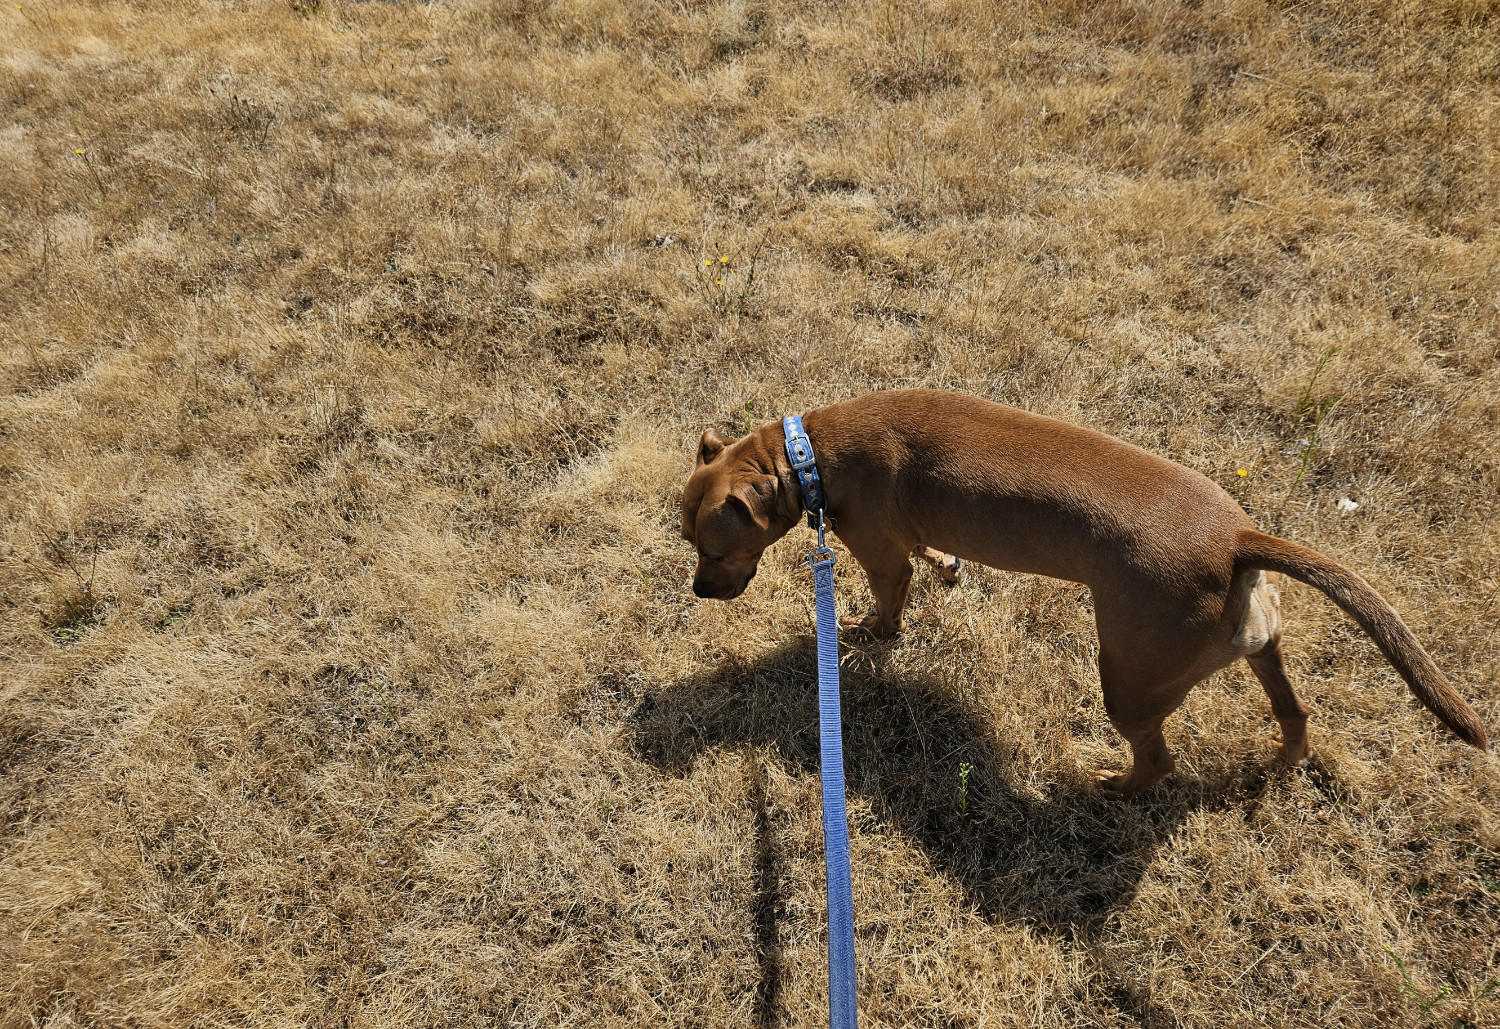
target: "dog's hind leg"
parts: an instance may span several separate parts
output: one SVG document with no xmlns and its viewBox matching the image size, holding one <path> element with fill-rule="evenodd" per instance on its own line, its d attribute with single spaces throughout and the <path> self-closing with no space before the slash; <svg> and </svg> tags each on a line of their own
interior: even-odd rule
<svg viewBox="0 0 1500 1029">
<path fill-rule="evenodd" d="M 946 585 L 953 586 L 961 580 L 963 567 L 962 559 L 927 546 L 919 546 L 913 549 L 912 554 L 930 564 L 937 572 Z"/>
<path fill-rule="evenodd" d="M 1102 768 L 1094 774 L 1101 786 L 1125 796 L 1132 796 L 1161 780 L 1179 764 L 1167 746 L 1167 738 L 1161 734 L 1161 723 L 1176 710 L 1193 686 L 1191 681 L 1184 689 L 1171 685 L 1149 685 L 1123 675 L 1113 675 L 1100 660 L 1100 683 L 1104 688 L 1104 707 L 1110 716 L 1110 721 L 1130 745 L 1131 761 L 1130 772 Z"/>
<path fill-rule="evenodd" d="M 1112 724 L 1131 746 L 1132 763 L 1128 771 L 1101 770 L 1095 775 L 1101 787 L 1128 797 L 1145 790 L 1172 772 L 1176 765 L 1161 730 L 1165 719 L 1179 708 L 1193 687 L 1214 670 L 1241 656 L 1239 652 L 1218 653 L 1211 644 L 1218 628 L 1216 621 L 1180 613 L 1161 603 L 1140 605 L 1130 596 L 1096 594 L 1096 623 L 1100 640 L 1099 670 L 1104 706 Z"/>
<path fill-rule="evenodd" d="M 1285 672 L 1279 640 L 1273 640 L 1257 653 L 1246 656 L 1246 660 L 1270 699 L 1272 710 L 1282 729 L 1281 754 L 1286 761 L 1297 766 L 1306 765 L 1311 755 L 1311 750 L 1307 726 L 1308 710 L 1298 698 Z"/>
<path fill-rule="evenodd" d="M 1281 655 L 1279 601 L 1275 587 L 1266 576 L 1257 572 L 1237 578 L 1226 590 L 1221 616 L 1213 622 L 1185 614 L 1175 619 L 1167 605 L 1146 606 L 1156 617 L 1133 616 L 1129 604 L 1101 602 L 1096 612 L 1100 639 L 1100 675 L 1106 709 L 1114 726 L 1131 745 L 1134 763 L 1128 773 L 1099 772 L 1101 785 L 1129 796 L 1159 781 L 1176 766 L 1161 734 L 1162 721 L 1180 706 L 1193 686 L 1243 655 L 1266 690 L 1283 733 L 1282 753 L 1291 764 L 1305 764 L 1310 752 L 1306 727 L 1307 714 L 1285 674 Z"/>
</svg>

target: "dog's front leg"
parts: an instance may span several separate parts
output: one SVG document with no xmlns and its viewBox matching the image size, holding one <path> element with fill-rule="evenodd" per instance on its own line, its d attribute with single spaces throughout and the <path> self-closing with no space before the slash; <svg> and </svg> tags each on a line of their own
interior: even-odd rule
<svg viewBox="0 0 1500 1029">
<path fill-rule="evenodd" d="M 863 631 L 877 638 L 886 638 L 900 631 L 903 623 L 902 615 L 906 602 L 913 572 L 907 550 L 884 551 L 872 556 L 862 553 L 851 546 L 855 557 L 866 571 L 876 602 L 876 613 L 872 615 L 844 617 L 839 622 L 844 628 Z"/>
</svg>

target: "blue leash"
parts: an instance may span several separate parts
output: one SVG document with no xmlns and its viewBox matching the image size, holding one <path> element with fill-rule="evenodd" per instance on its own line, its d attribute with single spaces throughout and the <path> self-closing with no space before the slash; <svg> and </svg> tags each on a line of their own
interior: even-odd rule
<svg viewBox="0 0 1500 1029">
<path fill-rule="evenodd" d="M 797 415 L 783 419 L 787 454 L 801 487 L 810 525 L 818 531 L 818 544 L 807 560 L 813 569 L 815 586 L 823 824 L 827 889 L 830 1029 L 854 1029 L 857 1025 L 852 889 L 841 726 L 839 664 L 833 570 L 835 556 L 824 540 L 829 521 L 825 516 L 826 501 L 811 444 Z"/>
</svg>

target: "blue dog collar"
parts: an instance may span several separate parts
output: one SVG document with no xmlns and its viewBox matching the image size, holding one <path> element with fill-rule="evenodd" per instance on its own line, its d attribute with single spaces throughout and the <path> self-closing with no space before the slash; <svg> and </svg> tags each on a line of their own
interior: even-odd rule
<svg viewBox="0 0 1500 1029">
<path fill-rule="evenodd" d="M 812 444 L 803 427 L 801 417 L 797 415 L 790 415 L 783 418 L 786 454 L 799 484 L 810 528 L 818 528 L 820 515 L 826 512 L 827 502 L 818 470 Z"/>
</svg>

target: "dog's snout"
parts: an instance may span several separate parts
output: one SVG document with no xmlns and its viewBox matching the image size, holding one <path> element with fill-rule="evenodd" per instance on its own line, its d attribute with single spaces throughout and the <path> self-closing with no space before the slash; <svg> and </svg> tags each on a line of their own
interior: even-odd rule
<svg viewBox="0 0 1500 1029">
<path fill-rule="evenodd" d="M 748 583 L 748 579 L 741 583 L 722 584 L 695 577 L 693 581 L 693 591 L 696 596 L 704 599 L 727 600 L 734 599 L 744 592 L 745 587 Z"/>
</svg>

